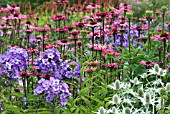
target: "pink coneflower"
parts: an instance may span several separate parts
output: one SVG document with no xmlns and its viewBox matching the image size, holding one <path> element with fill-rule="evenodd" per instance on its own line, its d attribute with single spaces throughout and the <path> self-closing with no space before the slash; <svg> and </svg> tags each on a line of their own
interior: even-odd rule
<svg viewBox="0 0 170 114">
<path fill-rule="evenodd" d="M 108 47 L 108 46 L 103 45 L 99 44 L 94 44 L 94 48 L 93 46 L 94 50 L 96 50 L 101 51 L 109 48 Z M 86 45 L 90 48 L 92 48 L 92 44 L 88 44 Z"/>
<path fill-rule="evenodd" d="M 155 35 L 150 38 L 155 41 L 159 40 L 160 39 L 160 35 L 158 34 Z"/>
<path fill-rule="evenodd" d="M 89 66 L 93 66 L 94 67 L 99 65 L 101 63 L 99 61 L 95 61 L 93 62 L 88 62 L 87 65 Z"/>
<path fill-rule="evenodd" d="M 70 45 L 74 43 L 70 42 L 69 42 L 65 39 L 61 39 L 63 40 L 57 40 L 56 43 L 58 45 Z"/>
<path fill-rule="evenodd" d="M 107 67 L 106 66 L 110 68 L 118 68 L 118 64 L 116 63 L 108 63 L 101 65 L 103 66 Z"/>
<path fill-rule="evenodd" d="M 94 21 L 90 22 L 89 24 L 85 24 L 85 26 L 95 28 L 93 27 L 98 27 L 103 25 L 100 23 L 98 23 Z"/>
<path fill-rule="evenodd" d="M 70 31 L 74 29 L 74 26 L 65 26 L 64 29 L 68 29 Z"/>
<path fill-rule="evenodd" d="M 66 27 L 62 28 L 56 28 L 55 31 L 58 32 L 63 33 L 68 31 L 68 28 Z"/>
<path fill-rule="evenodd" d="M 79 33 L 80 35 L 80 30 L 75 30 L 71 32 L 68 32 L 74 36 L 78 35 Z"/>
<path fill-rule="evenodd" d="M 51 30 L 51 28 L 50 27 L 46 25 L 46 26 L 42 28 L 43 27 L 38 27 L 34 28 L 37 30 L 35 31 L 42 32 L 47 32 Z"/>
<path fill-rule="evenodd" d="M 40 52 L 36 49 L 33 49 L 29 48 L 28 47 L 27 52 L 32 53 L 37 53 Z"/>
<path fill-rule="evenodd" d="M 15 92 L 19 92 L 23 89 L 21 88 L 15 88 L 14 90 Z"/>
<path fill-rule="evenodd" d="M 87 23 L 85 22 L 73 22 L 74 25 L 78 27 L 85 27 L 83 26 Z"/>
<path fill-rule="evenodd" d="M 68 38 L 68 39 L 73 40 L 77 40 L 82 39 L 82 36 L 71 36 L 69 37 Z"/>
<path fill-rule="evenodd" d="M 56 0 L 57 1 L 54 3 L 59 4 L 69 3 L 69 1 L 67 0 Z"/>
<path fill-rule="evenodd" d="M 152 66 L 157 63 L 150 61 L 142 61 L 138 63 L 145 66 Z"/>
<path fill-rule="evenodd" d="M 164 40 L 162 39 L 168 40 L 170 37 L 170 35 L 169 37 L 167 33 L 162 33 L 160 36 L 160 40 Z"/>
<path fill-rule="evenodd" d="M 89 73 L 91 73 L 97 70 L 97 68 L 86 68 L 84 71 L 84 72 Z"/>
<path fill-rule="evenodd" d="M 106 50 L 102 50 L 102 56 L 106 56 L 106 54 L 113 55 L 115 54 L 115 50 L 107 49 Z"/>
<path fill-rule="evenodd" d="M 86 9 L 91 10 L 100 9 L 100 5 L 92 4 L 93 5 L 88 5 L 86 8 Z"/>
<path fill-rule="evenodd" d="M 43 39 L 43 36 L 42 35 L 38 35 L 36 38 L 36 41 L 39 42 Z"/>
<path fill-rule="evenodd" d="M 51 44 L 46 44 L 45 47 L 45 49 L 57 48 L 57 45 Z"/>
<path fill-rule="evenodd" d="M 107 17 L 105 16 L 109 15 L 109 12 L 98 12 L 97 11 L 96 16 Z"/>
<path fill-rule="evenodd" d="M 56 15 L 58 16 L 52 16 L 52 20 L 55 21 L 57 21 L 66 20 L 66 16 L 60 15 Z"/>
</svg>

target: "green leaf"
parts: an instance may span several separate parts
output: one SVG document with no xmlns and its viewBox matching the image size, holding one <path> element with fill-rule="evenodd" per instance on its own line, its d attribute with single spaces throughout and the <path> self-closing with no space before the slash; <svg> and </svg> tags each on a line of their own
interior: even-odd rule
<svg viewBox="0 0 170 114">
<path fill-rule="evenodd" d="M 84 87 L 86 88 L 81 89 L 79 94 L 82 95 L 89 92 L 89 87 Z"/>
<path fill-rule="evenodd" d="M 97 102 L 98 104 L 103 105 L 104 105 L 104 102 L 99 99 L 98 98 L 94 96 L 95 97 L 90 98 L 93 100 Z"/>
<path fill-rule="evenodd" d="M 90 101 L 88 100 L 90 99 L 88 99 L 83 96 L 81 96 L 81 98 L 89 107 L 91 105 Z"/>
</svg>

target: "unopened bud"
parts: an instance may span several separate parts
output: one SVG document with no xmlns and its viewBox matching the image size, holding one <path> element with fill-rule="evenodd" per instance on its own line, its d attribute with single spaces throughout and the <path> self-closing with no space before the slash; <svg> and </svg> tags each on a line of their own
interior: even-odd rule
<svg viewBox="0 0 170 114">
<path fill-rule="evenodd" d="M 146 92 L 145 97 L 146 104 L 150 104 L 151 102 L 151 97 L 149 93 L 147 93 Z"/>
<path fill-rule="evenodd" d="M 130 108 L 128 107 L 126 107 L 125 110 L 125 112 L 123 113 L 127 114 L 131 114 Z"/>
<path fill-rule="evenodd" d="M 132 18 L 133 16 L 133 12 L 126 12 L 127 19 L 128 18 Z"/>
<path fill-rule="evenodd" d="M 166 91 L 170 92 L 170 83 L 167 83 L 165 89 L 166 87 Z"/>
<path fill-rule="evenodd" d="M 147 10 L 146 12 L 146 16 L 149 17 L 151 17 L 153 13 L 153 11 Z"/>
<path fill-rule="evenodd" d="M 159 72 L 159 66 L 160 65 L 156 64 L 155 63 L 154 68 L 156 72 Z"/>
<path fill-rule="evenodd" d="M 142 88 L 139 88 L 138 91 L 139 96 L 142 97 L 143 97 L 144 93 Z"/>
<path fill-rule="evenodd" d="M 115 83 L 116 90 L 120 89 L 120 81 L 118 80 L 116 80 Z"/>
<path fill-rule="evenodd" d="M 101 114 L 105 114 L 105 110 L 104 107 L 100 107 L 99 111 L 100 113 Z"/>
<path fill-rule="evenodd" d="M 115 104 L 118 104 L 119 102 L 119 97 L 116 93 L 113 97 L 113 99 L 112 99 Z"/>
<path fill-rule="evenodd" d="M 134 79 L 134 85 L 136 85 L 138 81 L 138 78 L 136 76 Z"/>
<path fill-rule="evenodd" d="M 161 8 L 162 12 L 166 12 L 168 9 L 166 6 L 162 6 Z"/>
</svg>

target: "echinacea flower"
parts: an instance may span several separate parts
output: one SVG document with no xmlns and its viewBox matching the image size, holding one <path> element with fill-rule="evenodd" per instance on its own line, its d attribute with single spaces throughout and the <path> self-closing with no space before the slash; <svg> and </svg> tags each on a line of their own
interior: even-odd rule
<svg viewBox="0 0 170 114">
<path fill-rule="evenodd" d="M 142 61 L 138 63 L 145 66 L 152 66 L 156 63 L 155 62 L 149 61 Z"/>
<path fill-rule="evenodd" d="M 92 62 L 88 62 L 87 65 L 90 66 L 94 66 L 92 67 L 97 66 L 101 63 L 99 61 L 96 61 Z"/>
<path fill-rule="evenodd" d="M 84 71 L 84 72 L 89 73 L 91 73 L 97 70 L 97 68 L 86 68 Z"/>
<path fill-rule="evenodd" d="M 57 40 L 56 43 L 58 45 L 70 45 L 74 43 L 67 41 L 69 40 L 63 39 L 61 40 Z"/>
</svg>

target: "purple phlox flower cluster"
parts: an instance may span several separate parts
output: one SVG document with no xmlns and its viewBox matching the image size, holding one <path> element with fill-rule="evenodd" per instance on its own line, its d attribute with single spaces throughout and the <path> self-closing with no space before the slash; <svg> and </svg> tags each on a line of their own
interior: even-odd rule
<svg viewBox="0 0 170 114">
<path fill-rule="evenodd" d="M 37 70 L 42 73 L 50 73 L 54 74 L 54 77 L 58 79 L 69 78 L 69 80 L 72 76 L 72 72 L 71 68 L 69 68 L 68 61 L 63 62 L 61 58 L 60 57 L 60 53 L 57 49 L 51 48 L 53 49 L 49 49 L 44 52 L 41 52 L 39 58 L 37 59 L 35 59 L 35 65 Z"/>
<path fill-rule="evenodd" d="M 66 78 L 70 79 L 72 76 L 72 69 L 69 67 L 68 62 L 69 64 L 69 60 L 67 60 L 61 64 L 55 72 L 55 78 L 60 79 Z"/>
<path fill-rule="evenodd" d="M 0 56 L 0 75 L 3 75 L 8 77 L 9 78 L 14 79 L 18 79 L 19 77 L 19 72 L 23 71 L 25 69 L 28 67 L 28 55 L 25 49 L 13 47 L 11 48 L 7 51 L 7 52 Z"/>
<path fill-rule="evenodd" d="M 48 77 L 42 78 L 38 81 L 38 85 L 34 92 L 35 95 L 40 94 L 42 93 L 46 95 L 46 101 L 49 102 L 50 102 L 55 99 L 56 96 L 60 97 L 61 106 L 62 105 L 66 105 L 67 101 L 67 97 L 71 95 L 69 91 L 69 86 L 65 83 L 61 81 L 64 80 L 70 79 L 74 74 L 76 77 L 80 77 L 80 71 L 81 67 L 78 63 L 74 69 L 71 69 L 71 67 L 69 65 L 70 60 L 61 61 L 63 60 L 60 58 L 60 54 L 58 50 L 53 48 L 51 49 L 49 49 L 44 52 L 41 52 L 39 58 L 35 59 L 35 64 L 36 68 L 40 74 L 53 74 L 53 76 L 52 77 Z"/>
<path fill-rule="evenodd" d="M 59 96 L 60 98 L 61 105 L 64 105 L 65 106 L 67 102 L 67 97 L 71 96 L 71 93 L 69 91 L 69 86 L 65 83 L 60 81 L 60 80 L 53 77 L 49 77 L 51 78 L 48 80 L 43 79 L 43 78 L 38 81 L 38 85 L 36 89 L 35 88 L 34 93 L 35 95 L 40 94 L 45 94 L 46 96 L 46 101 L 49 102 L 50 102 L 55 99 L 56 96 Z"/>
<path fill-rule="evenodd" d="M 35 65 L 37 70 L 42 73 L 53 73 L 60 67 L 62 63 L 62 59 L 60 57 L 60 52 L 57 50 L 53 48 L 51 49 L 49 49 L 44 52 L 41 52 L 39 58 L 35 59 Z"/>
</svg>

